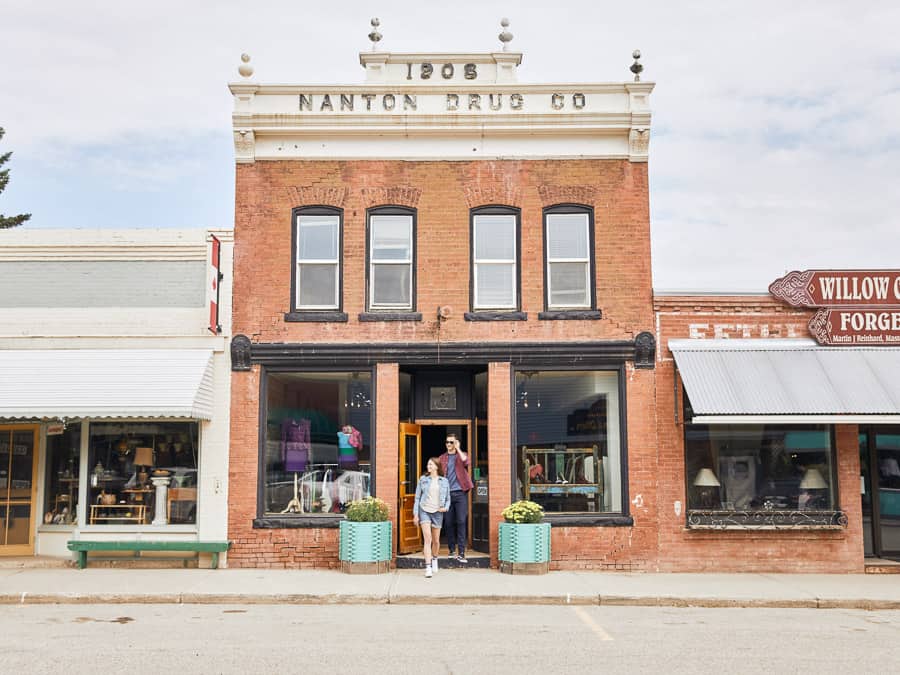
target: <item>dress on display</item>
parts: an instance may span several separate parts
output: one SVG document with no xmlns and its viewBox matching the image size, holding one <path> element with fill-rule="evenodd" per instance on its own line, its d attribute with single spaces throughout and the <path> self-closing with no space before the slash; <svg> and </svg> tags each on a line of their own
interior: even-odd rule
<svg viewBox="0 0 900 675">
<path fill-rule="evenodd" d="M 344 430 L 337 432 L 339 455 L 338 460 L 340 468 L 347 469 L 354 469 L 358 468 L 358 455 L 357 450 L 359 446 L 354 444 L 354 441 L 361 445 L 359 438 L 359 432 L 352 427 L 344 427 Z"/>
<path fill-rule="evenodd" d="M 310 446 L 310 421 L 306 419 L 297 420 L 291 419 L 285 419 L 281 426 L 281 448 L 285 471 L 294 472 L 304 472 L 308 466 Z"/>
</svg>

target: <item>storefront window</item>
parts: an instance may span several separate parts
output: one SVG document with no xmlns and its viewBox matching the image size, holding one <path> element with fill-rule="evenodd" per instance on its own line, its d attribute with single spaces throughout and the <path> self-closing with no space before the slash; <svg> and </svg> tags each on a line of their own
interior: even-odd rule
<svg viewBox="0 0 900 675">
<path fill-rule="evenodd" d="M 547 512 L 601 513 L 622 511 L 622 466 L 619 419 L 618 373 L 613 371 L 517 371 L 515 384 L 516 438 L 517 442 L 516 465 L 519 496 L 540 503 Z"/>
<path fill-rule="evenodd" d="M 67 425 L 62 434 L 47 434 L 46 445 L 47 452 L 44 515 L 44 524 L 65 525 L 72 525 L 76 522 L 77 514 L 81 434 L 81 423 Z"/>
<path fill-rule="evenodd" d="M 264 453 L 264 511 L 266 515 L 287 514 L 340 514 L 350 502 L 369 495 L 371 488 L 371 436 L 373 409 L 370 371 L 359 372 L 271 373 L 267 379 L 266 438 Z"/>
<path fill-rule="evenodd" d="M 90 502 L 87 515 L 89 525 L 196 524 L 199 447 L 199 428 L 196 422 L 166 422 L 145 421 L 137 422 L 90 423 L 89 484 Z M 166 500 L 161 517 L 156 514 L 157 498 Z"/>
<path fill-rule="evenodd" d="M 833 479 L 834 454 L 829 426 L 741 425 L 685 425 L 685 438 L 689 509 L 733 512 L 742 511 L 822 511 L 834 509 L 836 500 Z"/>
</svg>

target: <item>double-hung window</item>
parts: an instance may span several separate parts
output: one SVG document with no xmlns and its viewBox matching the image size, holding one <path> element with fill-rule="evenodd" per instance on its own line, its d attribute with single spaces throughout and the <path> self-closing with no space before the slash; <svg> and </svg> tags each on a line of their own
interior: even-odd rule
<svg viewBox="0 0 900 675">
<path fill-rule="evenodd" d="M 400 207 L 380 207 L 369 211 L 368 222 L 368 310 L 410 311 L 414 309 L 415 223 L 415 211 Z"/>
<path fill-rule="evenodd" d="M 340 308 L 341 296 L 341 225 L 342 215 L 340 210 L 326 207 L 309 207 L 295 211 L 295 271 L 294 278 L 295 288 L 294 305 L 296 310 L 335 310 Z"/>
<path fill-rule="evenodd" d="M 519 210 L 505 207 L 483 207 L 472 212 L 472 275 L 472 310 L 517 310 L 519 303 L 518 284 Z"/>
<path fill-rule="evenodd" d="M 571 206 L 557 206 L 544 211 L 545 233 L 545 275 L 546 305 L 549 310 L 593 309 L 595 304 L 592 257 L 593 245 L 593 219 L 591 211 L 585 207 Z"/>
</svg>

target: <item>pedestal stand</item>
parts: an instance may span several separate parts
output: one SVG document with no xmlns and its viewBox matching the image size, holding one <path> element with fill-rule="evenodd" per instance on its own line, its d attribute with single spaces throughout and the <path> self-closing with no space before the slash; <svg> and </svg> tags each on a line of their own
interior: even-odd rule
<svg viewBox="0 0 900 675">
<path fill-rule="evenodd" d="M 151 477 L 151 481 L 155 487 L 156 491 L 155 500 L 155 514 L 151 525 L 167 525 L 168 523 L 166 504 L 168 488 L 170 477 L 166 476 L 160 477 Z"/>
</svg>

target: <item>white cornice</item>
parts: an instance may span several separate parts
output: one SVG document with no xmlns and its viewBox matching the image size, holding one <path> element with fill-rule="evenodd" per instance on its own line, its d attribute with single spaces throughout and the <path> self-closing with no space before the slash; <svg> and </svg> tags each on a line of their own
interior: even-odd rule
<svg viewBox="0 0 900 675">
<path fill-rule="evenodd" d="M 477 93 L 488 94 L 493 93 L 510 94 L 514 93 L 527 94 L 551 94 L 559 92 L 575 92 L 605 94 L 643 93 L 649 95 L 655 86 L 654 82 L 624 83 L 574 83 L 568 82 L 548 84 L 498 83 L 450 83 L 442 81 L 413 85 L 389 82 L 370 84 L 293 84 L 273 83 L 267 84 L 236 82 L 229 83 L 228 87 L 232 94 L 250 94 L 258 96 L 270 95 L 329 94 L 333 95 L 343 93 L 373 94 L 394 93 L 437 94 L 456 93 L 460 94 Z"/>
</svg>

